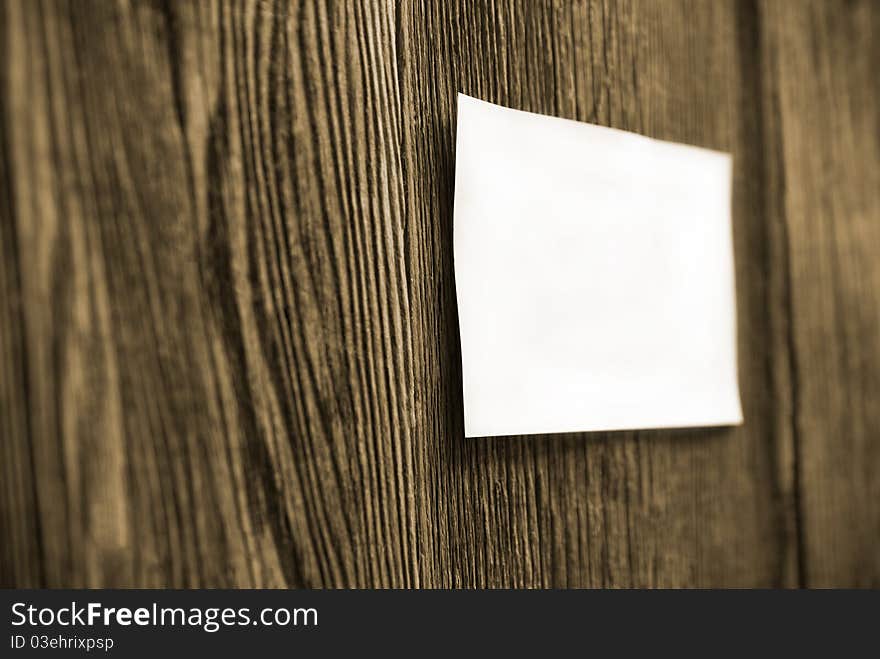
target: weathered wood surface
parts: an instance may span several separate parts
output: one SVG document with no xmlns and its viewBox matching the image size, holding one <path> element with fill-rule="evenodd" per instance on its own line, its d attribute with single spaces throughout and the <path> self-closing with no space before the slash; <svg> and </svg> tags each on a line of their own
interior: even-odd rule
<svg viewBox="0 0 880 659">
<path fill-rule="evenodd" d="M 880 586 L 880 77 L 880 6 L 872 2 L 349 2 L 85 2 L 9 0 L 0 11 L 0 584 L 20 586 Z M 733 152 L 740 377 L 746 422 L 741 428 L 464 440 L 451 244 L 456 91 L 495 102 Z"/>
</svg>

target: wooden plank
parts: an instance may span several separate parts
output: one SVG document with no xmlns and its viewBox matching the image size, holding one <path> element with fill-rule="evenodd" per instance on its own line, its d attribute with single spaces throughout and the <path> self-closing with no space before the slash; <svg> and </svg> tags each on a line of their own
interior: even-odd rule
<svg viewBox="0 0 880 659">
<path fill-rule="evenodd" d="M 878 85 L 880 6 L 870 0 L 850 3 L 822 2 L 797 3 L 796 10 L 768 0 L 760 5 L 764 36 L 767 117 L 778 172 L 775 193 L 779 198 L 777 217 L 785 226 L 785 253 L 779 265 L 789 279 L 789 364 L 792 387 L 791 429 L 798 447 L 796 464 L 802 551 L 802 583 L 809 586 L 880 586 L 880 481 L 876 474 L 880 461 L 880 265 L 877 260 L 880 243 L 880 89 Z"/>
<path fill-rule="evenodd" d="M 11 4 L 8 15 L 10 116 L 19 250 L 27 337 L 35 485 L 38 491 L 47 585 L 262 586 L 420 585 L 418 550 L 430 518 L 416 518 L 418 477 L 414 474 L 409 326 L 401 238 L 403 232 L 393 18 L 388 7 L 357 3 L 336 7 L 225 3 L 172 5 L 52 2 Z"/>
<path fill-rule="evenodd" d="M 13 188 L 12 158 L 8 127 L 8 106 L 6 94 L 0 93 L 0 465 L 0 533 L 5 540 L 0 545 L 0 585 L 41 583 L 42 556 L 40 550 L 40 529 L 37 523 L 35 482 L 32 476 L 31 442 L 27 371 L 27 334 L 22 324 L 24 303 L 20 273 L 18 242 L 15 222 L 16 212 Z M 6 32 L 0 28 L 0 54 L 7 55 Z M 0 67 L 0 87 L 7 89 L 8 67 Z M 5 25 L 8 7 L 3 4 L 0 8 L 0 26 Z"/>
<path fill-rule="evenodd" d="M 459 3 L 413 4 L 403 15 L 405 141 L 410 258 L 418 288 L 413 298 L 413 318 L 422 325 L 414 335 L 427 354 L 417 380 L 425 384 L 423 397 L 431 401 L 426 424 L 439 429 L 441 470 L 435 496 L 448 540 L 441 548 L 440 563 L 450 568 L 441 583 L 456 586 L 644 586 L 789 584 L 793 578 L 793 536 L 785 531 L 791 515 L 789 473 L 778 466 L 774 430 L 774 387 L 766 375 L 773 342 L 761 272 L 767 267 L 765 255 L 750 248 L 766 240 L 766 228 L 753 200 L 758 143 L 748 128 L 757 116 L 742 89 L 757 68 L 740 71 L 737 16 L 731 3 Z M 737 162 L 735 212 L 740 318 L 740 367 L 747 424 L 736 430 L 624 433 L 465 441 L 462 437 L 460 377 L 451 252 L 455 91 L 518 108 L 583 120 L 734 152 Z"/>
</svg>

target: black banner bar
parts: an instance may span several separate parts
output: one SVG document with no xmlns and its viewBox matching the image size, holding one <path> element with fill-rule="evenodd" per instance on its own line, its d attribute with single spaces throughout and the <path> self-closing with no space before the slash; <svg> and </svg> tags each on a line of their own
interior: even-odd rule
<svg viewBox="0 0 880 659">
<path fill-rule="evenodd" d="M 706 654 L 722 651 L 763 652 L 775 645 L 788 654 L 796 647 L 838 652 L 848 646 L 877 651 L 876 624 L 880 601 L 879 592 L 737 591 L 339 591 L 226 590 L 222 591 L 120 590 L 0 590 L 7 632 L 0 655 L 9 657 L 48 652 L 60 657 L 71 653 L 125 656 L 154 656 L 158 653 L 228 652 L 237 653 L 257 652 L 259 656 L 329 656 L 381 652 L 393 655 L 507 653 L 543 656 L 567 655 L 598 656 L 690 649 Z"/>
</svg>

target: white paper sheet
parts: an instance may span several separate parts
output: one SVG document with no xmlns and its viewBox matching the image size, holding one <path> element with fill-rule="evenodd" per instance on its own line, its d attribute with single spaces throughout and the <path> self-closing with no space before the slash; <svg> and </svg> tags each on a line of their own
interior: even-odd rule
<svg viewBox="0 0 880 659">
<path fill-rule="evenodd" d="M 742 423 L 736 364 L 736 327 L 731 225 L 731 159 L 729 154 L 646 138 L 632 133 L 508 109 L 460 94 L 458 98 L 454 224 L 454 256 L 462 353 L 465 433 L 467 437 L 624 429 L 728 425 Z"/>
</svg>

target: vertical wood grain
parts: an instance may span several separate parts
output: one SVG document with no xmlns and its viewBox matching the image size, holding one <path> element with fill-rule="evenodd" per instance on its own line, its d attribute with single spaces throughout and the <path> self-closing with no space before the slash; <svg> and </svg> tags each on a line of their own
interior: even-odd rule
<svg viewBox="0 0 880 659">
<path fill-rule="evenodd" d="M 429 305 L 424 330 L 430 337 L 428 396 L 442 401 L 439 495 L 449 528 L 442 559 L 451 569 L 443 585 L 592 586 L 781 585 L 792 582 L 789 498 L 777 495 L 792 485 L 775 464 L 774 393 L 766 377 L 772 348 L 766 296 L 759 275 L 767 266 L 763 251 L 750 248 L 767 239 L 760 208 L 755 209 L 749 179 L 757 156 L 755 140 L 742 127 L 758 118 L 742 88 L 754 71 L 740 71 L 737 16 L 732 3 L 512 3 L 413 3 L 406 24 L 404 98 L 411 113 L 406 154 L 413 263 L 426 265 L 428 291 L 415 299 Z M 454 306 L 451 242 L 455 91 L 459 91 L 517 108 L 598 123 L 737 153 L 735 220 L 739 258 L 740 364 L 747 424 L 736 430 L 625 433 L 471 440 L 462 439 L 456 314 Z"/>
<path fill-rule="evenodd" d="M 800 522 L 802 537 L 802 581 L 809 586 L 880 586 L 880 479 L 876 476 L 880 461 L 880 250 L 880 88 L 878 84 L 880 8 L 874 1 L 840 3 L 808 2 L 792 13 L 778 3 L 762 2 L 767 97 L 779 178 L 773 193 L 778 196 L 778 219 L 784 223 L 784 257 L 778 264 L 789 281 L 789 364 L 792 386 L 790 425 L 796 439 Z"/>
<path fill-rule="evenodd" d="M 8 98 L 4 91 L 0 96 L 0 459 L 2 466 L 2 480 L 0 486 L 0 531 L 4 540 L 0 545 L 0 584 L 42 584 L 43 557 L 41 553 L 41 532 L 36 507 L 36 494 L 31 465 L 31 413 L 28 395 L 28 336 L 23 324 L 23 296 L 16 229 L 16 212 L 13 188 L 12 156 L 9 129 L 9 111 Z M 0 31 L 0 57 L 8 62 L 7 30 Z M 9 7 L 3 4 L 0 8 L 0 26 L 7 26 Z M 1 67 L 0 82 L 4 90 L 8 88 L 8 67 Z"/>
<path fill-rule="evenodd" d="M 328 12 L 321 3 L 299 6 L 228 3 L 47 3 L 11 3 L 8 18 L 8 99 L 16 222 L 22 295 L 30 302 L 18 308 L 29 343 L 26 383 L 11 374 L 9 387 L 29 385 L 32 463 L 28 478 L 39 494 L 36 515 L 44 540 L 47 585 L 243 585 L 264 586 L 419 585 L 418 544 L 431 538 L 417 531 L 409 398 L 407 296 L 402 277 L 399 154 L 392 15 L 387 7 L 352 3 Z M 12 500 L 3 507 L 29 517 L 22 503 Z"/>
<path fill-rule="evenodd" d="M 0 535 L 0 582 L 18 586 L 487 587 L 876 585 L 880 575 L 876 467 L 880 465 L 878 195 L 877 12 L 868 2 L 844 4 L 666 0 L 383 2 L 95 2 L 11 0 L 0 5 L 0 345 Z M 741 428 L 464 440 L 461 413 L 461 374 L 451 246 L 455 108 L 456 91 L 520 108 L 733 152 L 740 379 L 746 422 Z"/>
</svg>

